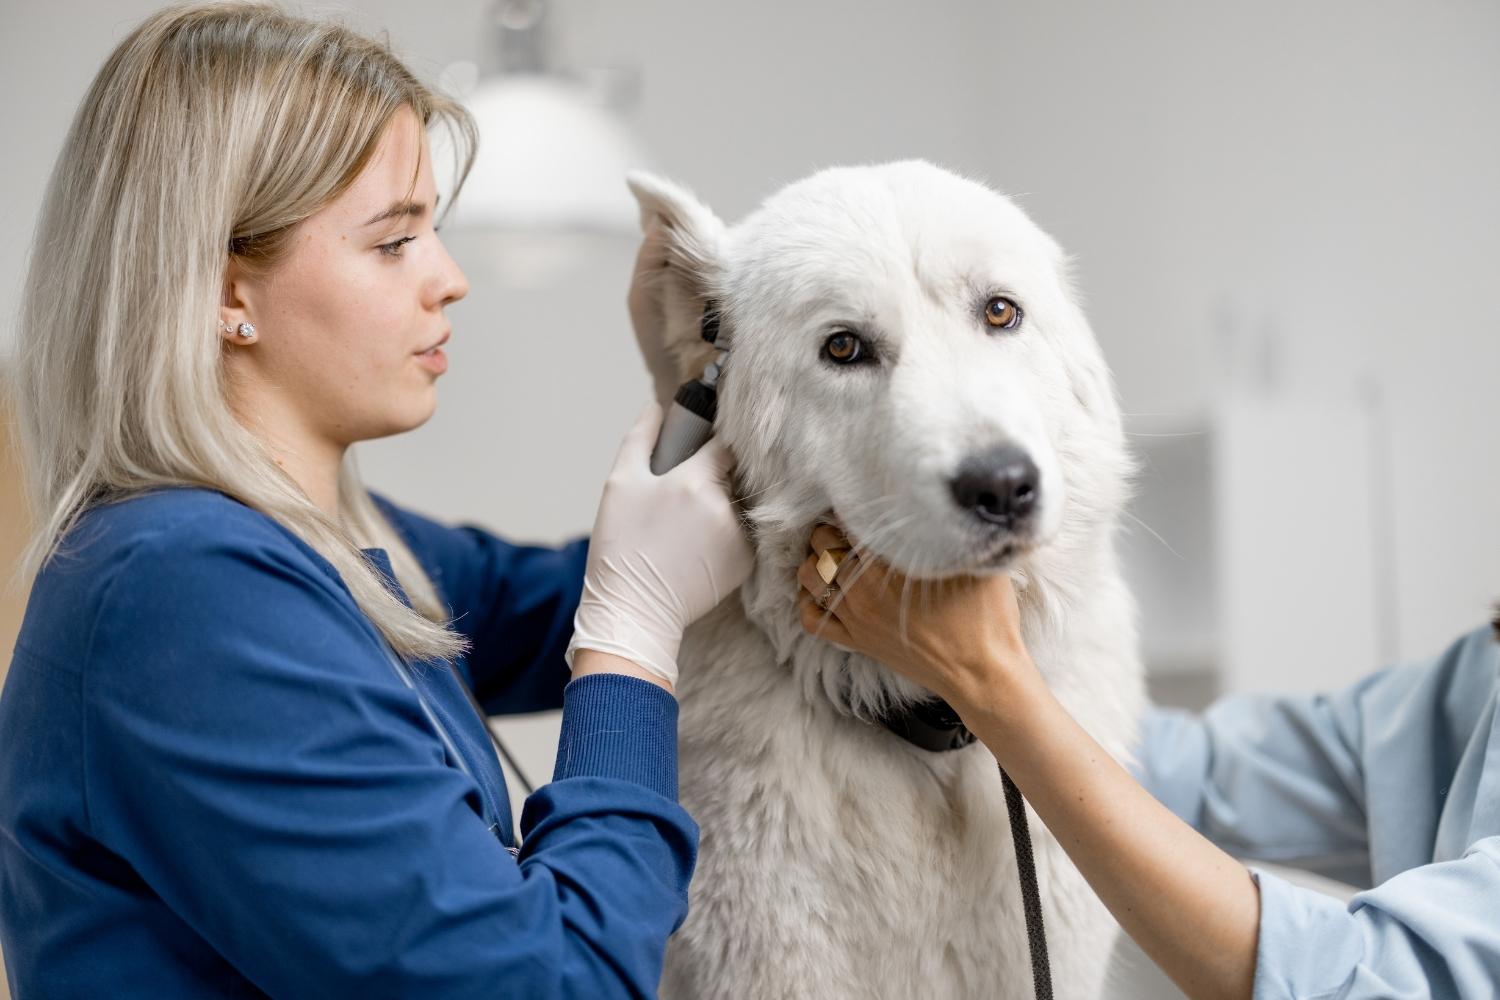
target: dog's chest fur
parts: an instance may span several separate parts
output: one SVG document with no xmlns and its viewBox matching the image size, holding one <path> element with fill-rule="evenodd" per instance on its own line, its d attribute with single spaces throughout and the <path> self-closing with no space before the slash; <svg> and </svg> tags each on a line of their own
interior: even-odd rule
<svg viewBox="0 0 1500 1000">
<path fill-rule="evenodd" d="M 798 677 L 808 658 L 828 657 L 828 650 L 785 632 L 782 621 L 751 622 L 745 604 L 767 606 L 750 598 L 728 601 L 688 632 L 681 654 L 681 786 L 683 803 L 701 826 L 702 837 L 688 920 L 669 945 L 662 995 L 671 998 L 1020 998 L 1032 996 L 1029 954 L 1009 825 L 996 762 L 983 745 L 936 754 L 914 748 L 877 725 L 846 715 Z M 1129 599 L 1108 555 L 1102 560 L 1086 606 L 1071 609 L 1069 620 L 1088 624 L 1028 640 L 1032 654 L 1059 698 L 1108 751 L 1124 757 L 1143 698 L 1139 666 L 1134 660 Z M 1057 996 L 1097 997 L 1116 925 L 1033 813 L 1031 824 Z M 770 565 L 763 553 L 757 581 L 792 580 L 793 567 Z M 793 583 L 786 596 L 788 628 L 797 630 Z M 791 644 L 790 660 L 778 661 L 777 650 Z"/>
</svg>

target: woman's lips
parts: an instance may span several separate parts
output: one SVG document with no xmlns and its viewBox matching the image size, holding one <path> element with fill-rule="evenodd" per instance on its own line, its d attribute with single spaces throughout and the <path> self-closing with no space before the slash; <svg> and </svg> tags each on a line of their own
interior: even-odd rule
<svg viewBox="0 0 1500 1000">
<path fill-rule="evenodd" d="M 442 374 L 447 370 L 448 364 L 446 355 L 441 348 L 449 338 L 450 334 L 446 331 L 441 338 L 431 347 L 416 353 L 415 356 L 421 365 L 436 374 Z"/>
<path fill-rule="evenodd" d="M 445 331 L 437 340 L 427 347 L 414 353 L 421 354 L 427 354 L 434 350 L 442 347 L 449 339 L 451 335 L 451 331 Z"/>
</svg>

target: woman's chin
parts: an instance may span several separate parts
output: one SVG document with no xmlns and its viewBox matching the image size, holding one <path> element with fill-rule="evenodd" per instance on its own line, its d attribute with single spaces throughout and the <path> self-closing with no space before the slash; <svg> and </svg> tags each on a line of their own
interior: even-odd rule
<svg viewBox="0 0 1500 1000">
<path fill-rule="evenodd" d="M 380 415 L 380 419 L 365 422 L 354 441 L 373 440 L 398 435 L 421 427 L 434 415 L 437 405 L 436 392 L 432 391 L 421 398 L 409 400 L 405 406 Z"/>
</svg>

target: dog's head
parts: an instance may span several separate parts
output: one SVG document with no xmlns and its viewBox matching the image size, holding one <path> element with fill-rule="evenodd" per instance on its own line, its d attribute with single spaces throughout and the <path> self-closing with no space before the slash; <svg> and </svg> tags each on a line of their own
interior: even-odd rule
<svg viewBox="0 0 1500 1000">
<path fill-rule="evenodd" d="M 737 456 L 738 493 L 743 494 L 765 558 L 798 562 L 812 524 L 831 515 L 862 545 L 915 579 L 1011 569 L 1032 570 L 1048 549 L 1092 545 L 1122 502 L 1128 466 L 1113 387 L 1097 344 L 1068 283 L 1064 253 L 1012 201 L 980 185 L 920 161 L 826 170 L 781 190 L 737 226 L 727 227 L 689 192 L 652 176 L 631 176 L 644 218 L 659 217 L 669 230 L 670 266 L 663 270 L 668 342 L 684 379 L 697 374 L 713 352 L 698 336 L 704 304 L 715 302 L 731 352 L 720 387 L 718 434 Z"/>
</svg>

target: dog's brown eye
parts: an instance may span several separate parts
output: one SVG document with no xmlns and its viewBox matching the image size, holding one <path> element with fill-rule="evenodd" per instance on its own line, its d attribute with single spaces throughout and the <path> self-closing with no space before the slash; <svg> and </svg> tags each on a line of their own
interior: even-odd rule
<svg viewBox="0 0 1500 1000">
<path fill-rule="evenodd" d="M 830 336 L 825 343 L 824 352 L 829 359 L 840 364 L 849 364 L 862 358 L 864 350 L 863 344 L 859 337 L 846 331 L 841 331 Z"/>
<path fill-rule="evenodd" d="M 1000 329 L 1015 329 L 1020 323 L 1023 315 L 1019 306 L 1010 299 L 1000 296 L 989 298 L 985 310 L 985 316 L 989 326 Z"/>
</svg>

